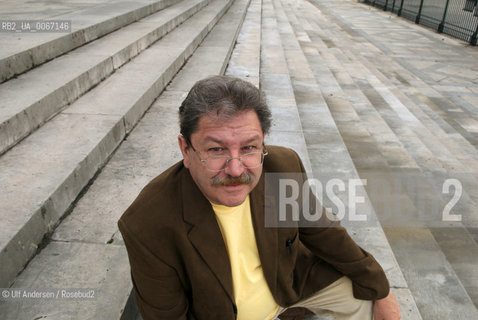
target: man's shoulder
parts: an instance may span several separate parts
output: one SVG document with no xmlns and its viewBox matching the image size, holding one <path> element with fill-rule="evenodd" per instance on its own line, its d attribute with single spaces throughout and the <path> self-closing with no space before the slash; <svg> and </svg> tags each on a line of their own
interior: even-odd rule
<svg viewBox="0 0 478 320">
<path fill-rule="evenodd" d="M 135 226 L 143 228 L 149 225 L 156 225 L 159 223 L 163 225 L 167 225 L 169 220 L 177 219 L 177 215 L 173 213 L 178 210 L 178 204 L 180 204 L 181 182 L 183 175 L 187 174 L 187 170 L 180 161 L 149 182 L 142 190 L 133 202 L 120 218 L 120 222 L 134 228 Z"/>
<path fill-rule="evenodd" d="M 268 154 L 264 159 L 264 172 L 300 172 L 304 169 L 300 158 L 296 152 L 292 149 L 285 147 L 268 145 L 266 147 Z"/>
<path fill-rule="evenodd" d="M 147 204 L 151 201 L 154 203 L 166 200 L 166 202 L 170 202 L 171 198 L 170 195 L 173 194 L 178 195 L 180 186 L 183 175 L 188 173 L 188 171 L 184 166 L 182 160 L 169 168 L 156 177 L 147 184 L 143 189 L 138 196 L 137 200 Z"/>
</svg>

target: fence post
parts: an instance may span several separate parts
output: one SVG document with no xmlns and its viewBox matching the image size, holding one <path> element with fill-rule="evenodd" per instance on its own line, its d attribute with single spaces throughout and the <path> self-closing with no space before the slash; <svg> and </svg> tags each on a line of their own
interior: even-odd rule
<svg viewBox="0 0 478 320">
<path fill-rule="evenodd" d="M 423 6 L 424 0 L 421 0 L 418 14 L 417 15 L 415 21 L 416 24 L 419 24 L 420 19 Z"/>
<path fill-rule="evenodd" d="M 470 43 L 471 45 L 475 45 L 476 47 L 478 40 L 478 26 L 477 24 L 477 28 L 474 33 L 470 39 Z"/>
<path fill-rule="evenodd" d="M 444 10 L 443 17 L 441 22 L 438 27 L 437 31 L 440 33 L 442 33 L 444 29 L 446 18 L 447 13 L 449 4 L 449 0 L 447 0 Z"/>
<path fill-rule="evenodd" d="M 384 9 L 382 10 L 386 11 L 388 6 L 388 0 L 386 0 L 385 3 Z"/>
<path fill-rule="evenodd" d="M 397 14 L 399 16 L 401 16 L 402 11 L 403 7 L 404 0 L 402 0 L 400 6 L 400 7 Z"/>
</svg>

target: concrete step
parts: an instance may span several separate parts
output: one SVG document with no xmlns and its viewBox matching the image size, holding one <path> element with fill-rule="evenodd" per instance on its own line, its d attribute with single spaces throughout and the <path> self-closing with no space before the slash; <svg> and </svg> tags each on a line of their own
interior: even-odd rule
<svg viewBox="0 0 478 320">
<path fill-rule="evenodd" d="M 272 125 L 267 138 L 267 144 L 272 144 L 286 146 L 295 150 L 301 158 L 307 172 L 312 173 L 312 167 L 298 111 L 295 100 L 291 81 L 283 49 L 273 6 L 271 0 L 263 0 L 262 9 L 262 26 L 261 59 L 260 72 L 261 90 L 265 93 L 272 115 Z"/>
<path fill-rule="evenodd" d="M 176 143 L 179 132 L 177 112 L 180 103 L 187 94 L 189 84 L 198 80 L 209 74 L 216 74 L 224 71 L 249 3 L 249 0 L 236 0 L 211 30 L 191 57 L 121 144 L 92 182 L 84 194 L 56 229 L 46 247 L 30 262 L 25 270 L 16 278 L 12 288 L 91 288 L 96 294 L 94 301 L 75 300 L 31 301 L 0 303 L 0 314 L 6 319 L 31 319 L 41 317 L 59 319 L 72 319 L 81 315 L 81 319 L 138 319 L 136 307 L 130 293 L 132 288 L 126 251 L 116 222 L 144 186 L 157 175 L 182 158 Z M 185 34 L 171 33 L 168 44 L 160 45 L 165 51 L 174 54 L 175 47 L 184 42 L 195 33 L 200 33 L 200 26 L 190 21 L 199 15 L 208 13 L 208 21 L 221 9 L 227 9 L 228 4 L 221 0 L 214 1 L 206 8 L 180 26 Z M 166 52 L 154 51 L 155 58 L 162 56 Z M 153 70 L 154 64 L 148 63 L 149 70 Z M 140 55 L 138 59 L 154 46 Z"/>
<path fill-rule="evenodd" d="M 400 102 L 404 95 L 383 79 L 371 62 L 360 66 L 360 55 L 368 44 L 368 52 L 375 52 L 378 48 L 370 48 L 370 44 L 361 39 L 355 41 L 356 35 L 347 37 L 347 33 L 334 23 L 334 18 L 325 13 L 322 18 L 313 20 L 324 22 L 319 25 L 309 22 L 322 39 L 334 39 L 334 44 L 324 41 L 320 43 L 319 50 L 326 64 L 331 65 L 333 73 L 341 87 L 352 103 L 352 107 L 335 109 L 334 116 L 361 177 L 366 177 L 372 171 L 389 170 L 388 174 L 421 181 L 431 180 L 431 185 L 438 183 L 426 173 L 444 173 L 453 174 L 454 165 L 457 172 L 465 172 L 462 164 L 435 139 L 431 138 L 432 134 L 422 122 L 426 118 L 413 109 L 413 104 Z M 386 235 L 393 234 L 390 241 L 422 314 L 423 318 L 438 319 L 446 319 L 452 316 L 446 312 L 459 308 L 464 311 L 457 316 L 461 319 L 468 319 L 476 316 L 476 311 L 460 280 L 467 285 L 468 293 L 476 292 L 476 283 L 470 280 L 470 275 L 474 275 L 478 260 L 461 259 L 452 253 L 461 252 L 467 257 L 469 248 L 462 244 L 473 245 L 471 249 L 478 248 L 468 233 L 465 225 L 460 225 L 452 229 L 454 233 L 463 234 L 466 239 L 454 242 L 438 237 L 434 238 L 432 234 L 442 235 L 442 229 L 431 230 L 423 229 L 424 236 L 420 238 L 420 242 L 427 243 L 427 253 L 420 249 L 413 250 L 414 246 L 421 248 L 413 241 L 419 241 L 412 237 L 407 238 L 406 231 L 402 235 L 406 240 L 397 241 L 399 233 L 386 230 Z M 412 262 L 411 257 L 420 261 L 420 257 L 428 253 L 435 263 L 444 267 L 431 276 L 428 263 L 424 265 Z M 446 280 L 450 287 L 450 291 L 443 293 L 422 289 L 433 284 L 438 278 Z M 474 206 L 472 199 L 467 208 L 462 206 L 460 212 L 466 217 Z M 476 190 L 476 181 L 472 179 L 464 184 L 468 191 Z M 432 199 L 441 197 L 433 190 L 427 196 Z M 442 303 L 439 307 L 428 307 L 433 300 Z M 405 192 L 402 196 L 411 200 L 416 195 Z M 404 250 L 412 250 L 405 258 L 401 256 Z M 460 304 L 454 305 L 456 296 L 460 296 Z M 349 18 L 353 15 L 348 11 L 341 13 Z M 462 223 L 473 223 L 474 218 L 470 218 Z M 314 42 L 319 42 L 321 38 L 315 37 Z M 362 84 L 370 80 L 366 88 Z M 379 81 L 370 81 L 374 76 Z M 338 92 L 329 92 L 335 96 Z M 384 149 L 387 145 L 394 147 Z M 372 96 L 371 91 L 377 92 Z M 354 14 L 360 16 L 359 11 Z M 435 128 L 435 135 L 439 128 Z"/>
<path fill-rule="evenodd" d="M 5 287 L 10 285 L 18 273 L 35 253 L 43 238 L 51 232 L 89 182 L 106 162 L 112 153 L 131 130 L 216 23 L 231 4 L 231 1 L 216 0 L 183 23 L 81 98 L 31 135 L 11 149 L 0 158 L 0 185 L 4 191 L 0 197 L 0 209 L 2 229 L 0 259 L 2 270 L 0 277 L 0 286 Z"/>
<path fill-rule="evenodd" d="M 241 31 L 238 36 L 237 41 L 225 72 L 225 75 L 233 76 L 241 78 L 246 81 L 253 83 L 256 87 L 260 87 L 260 59 L 261 37 L 261 22 L 262 0 L 252 0 L 247 12 Z"/>
<path fill-rule="evenodd" d="M 325 184 L 333 178 L 348 181 L 359 177 L 324 98 L 316 81 L 312 70 L 299 42 L 307 40 L 307 36 L 298 20 L 291 9 L 288 2 L 273 0 L 280 33 L 294 93 L 312 166 L 313 176 Z M 398 299 L 406 319 L 421 319 L 413 298 L 409 290 L 379 222 L 375 216 L 374 210 L 367 198 L 364 207 L 360 208 L 361 213 L 367 213 L 367 222 L 353 222 L 349 216 L 345 217 L 344 222 L 352 236 L 367 250 L 373 253 L 386 271 L 395 295 Z M 347 197 L 342 194 L 343 203 L 348 203 Z M 359 193 L 366 198 L 365 190 L 361 189 Z M 331 202 L 324 199 L 324 205 L 329 206 Z"/>
<path fill-rule="evenodd" d="M 35 130 L 49 119 L 113 73 L 126 63 L 205 6 L 210 0 L 181 1 L 180 2 L 122 28 L 86 45 L 85 45 L 0 85 L 0 94 L 2 98 L 0 112 L 0 155 L 8 149 Z M 28 95 L 24 94 L 28 89 Z"/>
<path fill-rule="evenodd" d="M 414 296 L 423 319 L 474 319 L 478 317 L 478 313 L 476 308 L 468 295 L 464 294 L 465 289 L 458 279 L 455 269 L 448 262 L 430 229 L 422 228 L 391 228 L 385 230 L 406 279 Z M 469 254 L 477 250 L 472 249 Z M 473 273 L 467 276 L 474 277 Z M 436 232 L 442 233 L 441 229 Z"/>
<path fill-rule="evenodd" d="M 72 26 L 69 32 L 32 33 L 28 32 L 0 33 L 0 38 L 3 45 L 0 49 L 0 83 L 61 55 L 113 31 L 121 28 L 177 2 L 177 0 L 159 0 L 151 1 L 145 0 L 133 1 L 92 1 L 88 4 L 79 5 L 71 4 L 54 4 L 40 2 L 36 3 L 35 9 L 43 14 L 33 14 L 28 11 L 22 14 L 22 9 L 18 8 L 22 5 L 22 0 L 14 3 L 6 2 L 0 4 L 2 19 L 8 20 L 27 21 L 34 19 L 39 20 L 47 20 L 66 21 Z M 23 3 L 25 8 L 32 7 L 31 2 Z"/>
</svg>

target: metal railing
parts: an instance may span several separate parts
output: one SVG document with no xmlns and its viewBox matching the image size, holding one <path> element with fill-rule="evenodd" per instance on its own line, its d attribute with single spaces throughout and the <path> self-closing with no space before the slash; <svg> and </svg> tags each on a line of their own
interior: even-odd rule
<svg viewBox="0 0 478 320">
<path fill-rule="evenodd" d="M 473 45 L 477 45 L 478 29 L 478 0 L 363 0 L 363 2 L 386 10 L 413 21 L 436 30 L 441 33 L 444 33 L 468 42 Z"/>
</svg>

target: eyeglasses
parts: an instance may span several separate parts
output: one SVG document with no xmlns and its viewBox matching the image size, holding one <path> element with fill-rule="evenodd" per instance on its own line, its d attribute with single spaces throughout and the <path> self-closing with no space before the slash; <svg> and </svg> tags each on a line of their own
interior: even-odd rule
<svg viewBox="0 0 478 320">
<path fill-rule="evenodd" d="M 264 158 L 268 153 L 264 145 L 262 151 L 257 151 L 246 153 L 238 157 L 231 157 L 227 155 L 220 155 L 210 156 L 205 159 L 201 159 L 199 154 L 192 145 L 190 142 L 189 144 L 193 150 L 197 155 L 200 161 L 205 165 L 207 170 L 217 172 L 225 170 L 228 163 L 234 159 L 238 159 L 242 166 L 250 169 L 259 167 L 263 164 Z"/>
</svg>

